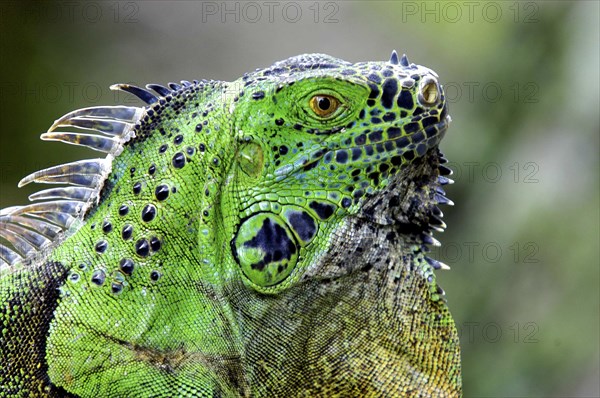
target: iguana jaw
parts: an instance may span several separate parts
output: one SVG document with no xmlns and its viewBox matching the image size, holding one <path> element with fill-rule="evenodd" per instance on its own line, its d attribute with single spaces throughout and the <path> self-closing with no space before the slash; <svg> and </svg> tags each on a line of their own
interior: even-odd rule
<svg viewBox="0 0 600 398">
<path fill-rule="evenodd" d="M 443 231 L 446 225 L 441 219 L 443 213 L 438 209 L 439 204 L 454 204 L 446 198 L 441 186 L 453 182 L 444 176 L 451 175 L 451 170 L 442 165 L 448 161 L 443 156 L 438 147 L 439 142 L 443 138 L 451 120 L 449 116 L 445 116 L 442 121 L 427 128 L 435 128 L 438 132 L 436 141 L 423 156 L 415 159 L 404 167 L 394 176 L 390 180 L 388 185 L 376 194 L 369 197 L 359 211 L 357 216 L 379 225 L 394 225 L 403 233 L 418 237 L 425 235 L 429 236 L 432 230 Z M 443 114 L 447 113 L 445 108 Z"/>
</svg>

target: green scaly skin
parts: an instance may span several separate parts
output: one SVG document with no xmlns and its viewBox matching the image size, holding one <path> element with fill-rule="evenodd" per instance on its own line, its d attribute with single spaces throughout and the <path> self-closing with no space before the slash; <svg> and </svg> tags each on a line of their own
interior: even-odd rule
<svg viewBox="0 0 600 398">
<path fill-rule="evenodd" d="M 183 87 L 150 106 L 134 129 L 135 135 L 115 159 L 96 206 L 88 210 L 80 226 L 43 256 L 0 272 L 0 396 L 157 397 L 198 396 L 205 397 L 461 396 L 460 357 L 457 332 L 432 270 L 440 264 L 425 257 L 431 229 L 439 225 L 440 155 L 437 147 L 448 126 L 447 105 L 436 75 L 426 68 L 392 60 L 352 64 L 324 55 L 303 55 L 251 73 L 233 82 L 202 82 Z"/>
</svg>

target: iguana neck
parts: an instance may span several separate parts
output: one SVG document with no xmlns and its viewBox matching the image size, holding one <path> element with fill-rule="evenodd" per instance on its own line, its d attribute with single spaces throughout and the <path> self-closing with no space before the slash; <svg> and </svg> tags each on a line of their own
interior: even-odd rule
<svg viewBox="0 0 600 398">
<path fill-rule="evenodd" d="M 415 236 L 404 234 L 393 224 L 383 226 L 361 217 L 352 217 L 338 230 L 325 255 L 315 267 L 309 268 L 299 284 L 272 299 L 233 285 L 226 290 L 232 306 L 239 317 L 248 374 L 265 390 L 258 393 L 283 394 L 292 390 L 318 396 L 331 396 L 336 392 L 327 388 L 340 388 L 346 391 L 355 391 L 357 395 L 392 396 L 398 393 L 398 385 L 391 382 L 399 373 L 412 378 L 411 388 L 419 384 L 433 396 L 440 396 L 460 386 L 460 357 L 455 351 L 458 338 L 433 272 Z M 275 341 L 287 343 L 281 345 L 282 353 L 275 358 L 264 358 L 264 348 Z M 365 369 L 375 369 L 379 383 L 364 380 Z M 443 350 L 437 361 L 423 361 L 432 351 Z M 362 355 L 351 354 L 360 347 Z M 268 384 L 273 379 L 277 380 L 277 385 Z M 364 325 L 359 330 L 353 325 Z M 426 378 L 431 378 L 427 388 Z"/>
</svg>

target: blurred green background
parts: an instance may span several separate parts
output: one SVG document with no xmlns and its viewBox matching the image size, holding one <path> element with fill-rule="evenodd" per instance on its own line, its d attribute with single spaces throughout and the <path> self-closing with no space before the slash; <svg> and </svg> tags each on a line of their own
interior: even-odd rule
<svg viewBox="0 0 600 398">
<path fill-rule="evenodd" d="M 455 184 L 446 190 L 457 205 L 445 209 L 448 230 L 436 236 L 443 244 L 436 256 L 452 266 L 452 271 L 438 273 L 462 337 L 464 392 L 467 397 L 533 397 L 600 396 L 599 305 L 599 2 L 423 2 L 403 1 L 161 2 L 157 1 L 87 2 L 70 1 L 36 3 L 0 2 L 0 207 L 24 203 L 35 187 L 15 188 L 19 178 L 37 169 L 95 154 L 61 144 L 41 142 L 38 137 L 56 118 L 73 109 L 94 105 L 138 102 L 107 90 L 110 83 L 164 83 L 186 79 L 233 80 L 243 73 L 299 53 L 322 52 L 350 61 L 387 60 L 392 49 L 407 53 L 411 61 L 435 69 L 445 84 L 454 120 L 442 146 L 455 171 Z"/>
</svg>

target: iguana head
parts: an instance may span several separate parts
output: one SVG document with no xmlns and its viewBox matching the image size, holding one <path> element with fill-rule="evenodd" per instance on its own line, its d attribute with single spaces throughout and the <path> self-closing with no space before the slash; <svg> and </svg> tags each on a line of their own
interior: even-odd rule
<svg viewBox="0 0 600 398">
<path fill-rule="evenodd" d="M 397 223 L 409 232 L 422 234 L 430 229 L 437 203 L 432 197 L 437 183 L 439 158 L 437 147 L 450 121 L 442 88 L 434 71 L 408 62 L 405 56 L 399 59 L 394 51 L 389 62 L 368 62 L 353 64 L 325 55 L 304 55 L 276 63 L 272 67 L 246 75 L 235 83 L 239 86 L 232 109 L 234 135 L 240 145 L 234 163 L 232 190 L 225 189 L 225 195 L 232 195 L 237 223 L 230 246 L 248 284 L 263 292 L 277 292 L 298 279 L 309 266 L 316 263 L 331 235 L 346 217 L 361 217 L 383 224 Z"/>
</svg>

